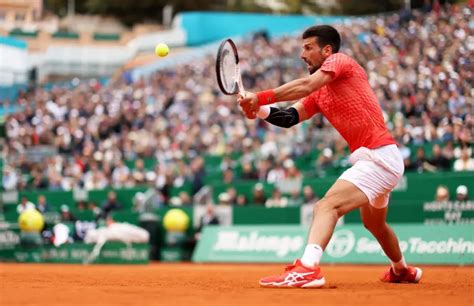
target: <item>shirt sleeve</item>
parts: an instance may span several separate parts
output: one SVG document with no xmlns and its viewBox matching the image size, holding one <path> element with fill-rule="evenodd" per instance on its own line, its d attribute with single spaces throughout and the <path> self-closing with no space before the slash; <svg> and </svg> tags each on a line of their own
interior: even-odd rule
<svg viewBox="0 0 474 306">
<path fill-rule="evenodd" d="M 321 71 L 328 72 L 333 74 L 335 80 L 340 77 L 343 77 L 348 74 L 351 70 L 351 64 L 348 58 L 348 56 L 340 53 L 335 53 L 328 57 L 323 63 L 320 69 Z"/>
<path fill-rule="evenodd" d="M 320 94 L 320 90 L 314 92 L 308 96 L 303 99 L 302 102 L 303 105 L 308 118 L 321 111 L 320 110 L 318 104 L 317 105 L 319 98 Z"/>
</svg>

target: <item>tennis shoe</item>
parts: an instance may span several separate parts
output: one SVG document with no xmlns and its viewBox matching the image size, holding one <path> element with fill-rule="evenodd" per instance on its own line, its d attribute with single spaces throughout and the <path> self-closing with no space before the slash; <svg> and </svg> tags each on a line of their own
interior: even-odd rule
<svg viewBox="0 0 474 306">
<path fill-rule="evenodd" d="M 262 278 L 259 283 L 262 287 L 279 288 L 317 288 L 322 287 L 325 283 L 325 279 L 322 275 L 319 267 L 309 268 L 303 265 L 298 258 L 293 264 L 286 267 L 285 272 L 279 275 L 275 275 Z"/>
<path fill-rule="evenodd" d="M 416 267 L 408 266 L 406 270 L 402 273 L 398 274 L 400 275 L 395 274 L 393 268 L 391 267 L 385 272 L 381 278 L 381 281 L 385 282 L 396 283 L 418 283 L 420 280 L 422 276 L 422 271 L 420 268 Z"/>
</svg>

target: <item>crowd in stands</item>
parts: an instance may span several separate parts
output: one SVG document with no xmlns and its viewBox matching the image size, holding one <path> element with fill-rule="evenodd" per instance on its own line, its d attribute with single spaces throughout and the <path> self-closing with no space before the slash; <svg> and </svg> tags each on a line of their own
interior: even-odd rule
<svg viewBox="0 0 474 306">
<path fill-rule="evenodd" d="M 182 186 L 186 182 L 192 182 L 192 194 L 179 196 L 182 203 L 188 200 L 205 185 L 206 171 L 204 155 L 223 155 L 221 169 L 224 183 L 239 180 L 255 180 L 272 183 L 285 178 L 317 177 L 334 167 L 348 167 L 348 149 L 345 142 L 320 114 L 302 124 L 290 129 L 276 128 L 261 120 L 248 120 L 241 114 L 234 97 L 223 96 L 216 86 L 213 53 L 199 60 L 155 73 L 149 77 L 132 82 L 124 78 L 102 85 L 95 81 L 73 81 L 73 87 L 55 87 L 49 91 L 39 88 L 21 94 L 14 103 L 23 107 L 23 111 L 8 116 L 6 120 L 7 139 L 4 148 L 5 161 L 1 187 L 5 190 L 21 190 L 32 189 L 55 190 L 119 188 L 148 184 L 161 192 L 164 201 L 170 201 L 169 188 Z M 474 171 L 474 161 L 472 157 L 474 86 L 474 12 L 472 8 L 452 5 L 425 12 L 413 11 L 411 15 L 394 14 L 360 19 L 337 26 L 342 35 L 342 52 L 352 56 L 366 69 L 369 81 L 381 104 L 388 127 L 399 144 L 404 157 L 407 171 Z M 299 36 L 269 39 L 264 34 L 239 43 L 244 83 L 249 90 L 261 90 L 275 87 L 285 82 L 307 75 L 307 71 L 299 57 L 301 49 Z M 283 197 L 277 188 L 268 200 L 258 195 L 261 186 L 256 184 L 253 202 L 272 207 L 299 205 L 316 196 L 306 187 L 302 193 Z M 319 152 L 312 163 L 298 169 L 294 161 L 313 152 Z M 227 191 L 218 201 L 245 204 L 250 200 L 237 193 L 232 201 Z M 53 146 L 59 154 L 47 154 L 41 158 L 39 146 Z M 146 169 L 144 160 L 156 158 L 156 166 Z M 124 161 L 134 161 L 132 166 Z"/>
</svg>

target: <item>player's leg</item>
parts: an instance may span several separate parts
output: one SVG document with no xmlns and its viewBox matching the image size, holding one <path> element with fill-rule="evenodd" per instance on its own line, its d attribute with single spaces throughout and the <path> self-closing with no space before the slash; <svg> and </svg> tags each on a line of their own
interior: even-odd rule
<svg viewBox="0 0 474 306">
<path fill-rule="evenodd" d="M 318 266 L 323 253 L 333 233 L 338 218 L 357 208 L 363 207 L 368 202 L 372 204 L 379 196 L 384 195 L 391 191 L 396 185 L 403 173 L 403 160 L 395 144 L 372 150 L 361 147 L 351 155 L 350 160 L 353 166 L 344 172 L 327 193 L 324 198 L 317 202 L 314 209 L 313 219 L 308 238 L 308 244 L 301 259 L 296 261 L 284 274 L 264 278 L 260 281 L 260 285 L 275 287 L 295 287 L 304 285 L 310 287 L 321 287 L 325 280 L 320 274 Z"/>
<path fill-rule="evenodd" d="M 335 183 L 328 191 L 324 197 L 316 203 L 313 209 L 313 218 L 308 237 L 308 244 L 314 244 L 318 245 L 323 249 L 325 249 L 332 235 L 338 219 L 342 216 L 355 209 L 360 207 L 368 202 L 367 196 L 357 187 L 352 183 L 348 181 L 339 179 Z"/>
<path fill-rule="evenodd" d="M 387 256 L 391 261 L 391 268 L 383 275 L 381 280 L 387 282 L 404 282 L 417 283 L 421 279 L 422 271 L 420 268 L 408 266 L 406 263 L 400 248 L 398 239 L 392 228 L 387 224 L 386 219 L 388 208 L 388 194 L 381 196 L 370 203 L 368 203 L 360 207 L 361 218 L 364 225 L 378 241 Z"/>
<path fill-rule="evenodd" d="M 390 226 L 386 222 L 386 218 L 388 207 L 376 208 L 368 203 L 360 208 L 361 218 L 365 228 L 367 228 L 377 240 L 387 256 L 392 261 L 395 271 L 402 271 L 407 267 L 400 249 L 398 240 L 396 235 Z"/>
<path fill-rule="evenodd" d="M 325 285 L 325 280 L 321 273 L 318 265 L 324 249 L 327 245 L 332 235 L 337 222 L 338 218 L 368 202 L 367 196 L 362 192 L 353 184 L 344 180 L 337 180 L 324 197 L 314 205 L 313 219 L 308 238 L 308 242 L 301 260 L 296 260 L 295 263 L 287 268 L 285 273 L 262 278 L 259 284 L 266 287 L 292 287 L 317 288 Z"/>
</svg>

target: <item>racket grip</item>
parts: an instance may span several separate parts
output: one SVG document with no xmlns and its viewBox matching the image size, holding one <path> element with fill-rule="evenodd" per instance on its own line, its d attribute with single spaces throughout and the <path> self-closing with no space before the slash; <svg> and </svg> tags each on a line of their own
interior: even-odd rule
<svg viewBox="0 0 474 306">
<path fill-rule="evenodd" d="M 272 104 L 276 102 L 276 98 L 275 93 L 273 90 L 267 90 L 265 91 L 258 92 L 256 93 L 258 100 L 258 105 L 260 106 Z"/>
</svg>

